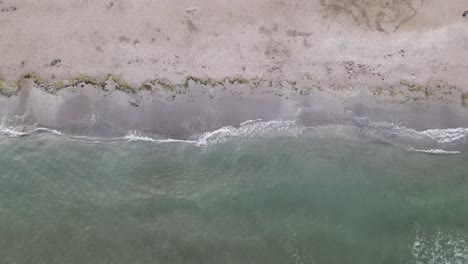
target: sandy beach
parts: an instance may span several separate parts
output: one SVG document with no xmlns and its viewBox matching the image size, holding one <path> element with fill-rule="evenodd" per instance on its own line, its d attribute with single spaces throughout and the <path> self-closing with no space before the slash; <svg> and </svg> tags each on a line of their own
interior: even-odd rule
<svg viewBox="0 0 468 264">
<path fill-rule="evenodd" d="M 112 126 L 166 132 L 208 128 L 260 118 L 271 119 L 294 115 L 302 106 L 348 111 L 379 120 L 399 122 L 417 128 L 462 126 L 468 124 L 466 101 L 468 97 L 468 19 L 461 16 L 468 6 L 463 0 L 444 1 L 405 0 L 401 1 L 349 1 L 329 0 L 313 1 L 299 0 L 287 1 L 247 0 L 233 1 L 97 1 L 77 0 L 64 2 L 53 0 L 38 1 L 2 0 L 0 4 L 0 55 L 0 88 L 2 92 L 0 113 L 9 117 L 28 115 L 28 122 L 57 127 L 86 123 L 99 115 L 100 125 L 112 122 Z"/>
</svg>

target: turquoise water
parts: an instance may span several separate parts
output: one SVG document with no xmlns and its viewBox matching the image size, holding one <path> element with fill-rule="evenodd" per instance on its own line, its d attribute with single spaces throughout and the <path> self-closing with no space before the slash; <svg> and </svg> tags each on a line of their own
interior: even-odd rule
<svg viewBox="0 0 468 264">
<path fill-rule="evenodd" d="M 5 135 L 0 137 L 0 263 L 258 263 L 468 263 L 468 155 L 458 137 L 454 140 L 460 154 L 435 155 L 408 150 L 404 144 L 395 144 L 395 134 L 383 141 L 369 135 L 374 133 L 335 127 L 308 131 L 279 126 L 272 131 L 242 133 L 233 128 L 224 129 L 192 141 L 174 141 L 160 140 L 140 135 L 117 139 L 76 138 L 48 133 L 35 133 L 25 137 L 14 138 Z"/>
</svg>

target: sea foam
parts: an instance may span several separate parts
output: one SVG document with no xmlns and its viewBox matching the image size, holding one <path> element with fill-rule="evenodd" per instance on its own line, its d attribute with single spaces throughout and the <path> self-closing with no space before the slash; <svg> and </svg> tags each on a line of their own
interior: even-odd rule
<svg viewBox="0 0 468 264">
<path fill-rule="evenodd" d="M 436 154 L 444 155 L 459 154 L 462 152 L 458 151 L 449 151 L 438 149 L 427 149 L 429 150 L 416 149 L 412 148 L 408 150 L 411 151 L 423 153 L 432 154 L 438 155 Z"/>
<path fill-rule="evenodd" d="M 124 136 L 114 140 L 124 140 L 132 142 L 144 142 L 161 144 L 168 143 L 177 143 L 190 144 L 198 146 L 206 146 L 226 142 L 234 139 L 276 137 L 307 137 L 320 135 L 342 137 L 352 137 L 359 134 L 362 138 L 367 138 L 388 143 L 395 146 L 412 151 L 433 154 L 461 154 L 460 148 L 468 137 L 468 128 L 431 129 L 420 131 L 389 122 L 373 122 L 368 118 L 357 117 L 350 114 L 350 118 L 345 123 L 312 125 L 305 125 L 297 120 L 272 120 L 266 121 L 259 119 L 246 121 L 236 126 L 226 126 L 212 131 L 204 132 L 186 139 L 180 139 L 166 138 L 152 134 L 145 134 L 138 131 L 131 131 Z M 46 133 L 73 138 L 83 138 L 83 137 L 67 135 L 58 130 L 44 127 L 26 126 L 16 120 L 9 121 L 4 118 L 0 124 L 0 135 L 11 137 L 23 137 L 38 133 Z"/>
</svg>

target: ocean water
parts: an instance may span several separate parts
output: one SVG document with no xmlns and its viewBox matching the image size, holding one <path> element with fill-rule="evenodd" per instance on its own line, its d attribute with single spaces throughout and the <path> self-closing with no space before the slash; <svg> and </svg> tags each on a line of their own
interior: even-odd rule
<svg viewBox="0 0 468 264">
<path fill-rule="evenodd" d="M 237 127 L 226 127 L 185 140 L 174 140 L 134 131 L 120 138 L 93 138 L 69 136 L 54 130 L 36 127 L 25 129 L 3 123 L 0 129 L 0 263 L 34 263 L 38 264 L 73 263 L 288 263 L 361 263 L 468 263 L 468 130 L 464 128 L 418 131 L 388 123 L 374 123 L 364 119 L 355 119 L 352 124 L 304 125 L 297 121 L 249 121 Z"/>
</svg>

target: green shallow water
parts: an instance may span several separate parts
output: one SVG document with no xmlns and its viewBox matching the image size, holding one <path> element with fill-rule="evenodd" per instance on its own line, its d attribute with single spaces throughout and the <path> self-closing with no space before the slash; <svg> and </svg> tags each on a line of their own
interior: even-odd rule
<svg viewBox="0 0 468 264">
<path fill-rule="evenodd" d="M 236 139 L 203 147 L 181 143 L 159 144 L 148 142 L 107 141 L 100 142 L 84 141 L 44 134 L 18 139 L 0 137 L 0 263 L 7 263 L 278 263 L 468 263 L 468 155 L 431 155 L 406 151 L 386 145 L 331 137 L 285 137 Z"/>
</svg>

